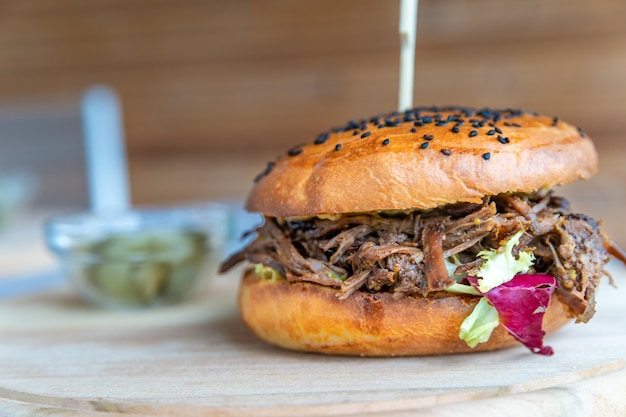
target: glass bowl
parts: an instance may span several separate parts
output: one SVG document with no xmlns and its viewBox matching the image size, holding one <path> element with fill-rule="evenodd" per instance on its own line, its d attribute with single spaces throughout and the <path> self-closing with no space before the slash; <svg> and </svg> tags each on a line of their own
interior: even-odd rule
<svg viewBox="0 0 626 417">
<path fill-rule="evenodd" d="M 109 307 L 135 307 L 171 304 L 185 300 L 205 277 L 216 271 L 216 266 L 228 241 L 232 235 L 233 222 L 228 205 L 212 203 L 184 207 L 136 210 L 108 214 L 82 213 L 58 216 L 48 221 L 44 227 L 47 246 L 58 258 L 66 275 L 84 297 L 98 305 Z"/>
</svg>

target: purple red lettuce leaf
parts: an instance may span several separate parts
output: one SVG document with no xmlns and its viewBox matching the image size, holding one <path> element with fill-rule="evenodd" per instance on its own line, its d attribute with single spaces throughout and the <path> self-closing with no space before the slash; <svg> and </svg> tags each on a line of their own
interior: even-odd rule
<svg viewBox="0 0 626 417">
<path fill-rule="evenodd" d="M 545 332 L 542 328 L 544 314 L 548 307 L 552 295 L 557 285 L 556 278 L 546 274 L 518 274 L 508 281 L 490 290 L 483 294 L 498 312 L 502 324 L 514 338 L 529 348 L 532 352 L 548 356 L 553 354 L 553 348 L 542 345 Z M 467 277 L 468 281 L 477 289 L 479 284 L 478 277 Z"/>
</svg>

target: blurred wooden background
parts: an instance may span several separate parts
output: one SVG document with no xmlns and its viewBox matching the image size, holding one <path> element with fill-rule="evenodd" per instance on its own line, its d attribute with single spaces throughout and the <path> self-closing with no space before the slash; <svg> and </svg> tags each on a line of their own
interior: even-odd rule
<svg viewBox="0 0 626 417">
<path fill-rule="evenodd" d="M 42 175 L 41 203 L 84 204 L 85 196 L 78 102 L 81 93 L 93 83 L 105 83 L 117 89 L 123 103 L 134 203 L 148 204 L 243 197 L 265 162 L 295 143 L 311 140 L 320 131 L 351 119 L 395 109 L 397 100 L 398 66 L 398 1 L 371 0 L 248 0 L 228 1 L 204 0 L 5 0 L 0 3 L 0 168 L 29 163 Z M 603 159 L 618 161 L 603 173 L 609 180 L 626 176 L 620 162 L 626 151 L 621 139 L 626 128 L 626 2 L 622 0 L 533 0 L 518 2 L 495 0 L 420 0 L 415 93 L 416 105 L 446 104 L 521 107 L 557 116 L 581 126 L 598 142 Z M 624 182 L 606 184 L 609 190 L 624 190 Z M 592 197 L 606 188 L 593 186 Z"/>
</svg>

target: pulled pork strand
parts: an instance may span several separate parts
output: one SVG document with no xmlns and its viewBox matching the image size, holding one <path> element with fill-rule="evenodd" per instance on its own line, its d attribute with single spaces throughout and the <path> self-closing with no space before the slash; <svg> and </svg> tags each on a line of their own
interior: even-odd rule
<svg viewBox="0 0 626 417">
<path fill-rule="evenodd" d="M 497 249 L 519 230 L 526 230 L 513 253 L 533 250 L 536 258 L 533 272 L 548 273 L 556 277 L 559 289 L 555 293 L 579 321 L 589 321 L 595 310 L 595 292 L 601 278 L 608 275 L 604 269 L 611 255 L 626 262 L 626 254 L 600 230 L 597 222 L 587 216 L 570 213 L 567 199 L 553 196 L 550 190 L 527 194 L 506 194 L 485 198 L 483 204 L 460 203 L 430 210 L 390 215 L 380 214 L 343 215 L 337 220 L 313 218 L 302 220 L 278 220 L 269 218 L 257 230 L 257 239 L 245 249 L 235 254 L 222 265 L 223 272 L 245 259 L 276 269 L 290 281 L 307 281 L 340 289 L 340 298 L 344 299 L 357 291 L 386 291 L 398 296 L 417 295 L 425 296 L 444 289 L 455 282 L 448 275 L 443 259 L 453 255 L 460 261 L 457 272 L 475 273 L 484 260 L 475 256 L 480 250 Z"/>
<path fill-rule="evenodd" d="M 424 269 L 427 279 L 428 291 L 441 291 L 457 282 L 450 277 L 444 261 L 443 250 L 444 227 L 440 224 L 433 223 L 429 223 L 424 229 L 422 236 L 424 251 Z"/>
</svg>

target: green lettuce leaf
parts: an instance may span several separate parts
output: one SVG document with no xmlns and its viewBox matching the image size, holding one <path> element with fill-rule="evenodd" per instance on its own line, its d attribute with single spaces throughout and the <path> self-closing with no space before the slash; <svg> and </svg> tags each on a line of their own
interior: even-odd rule
<svg viewBox="0 0 626 417">
<path fill-rule="evenodd" d="M 277 281 L 285 279 L 278 271 L 270 267 L 264 265 L 260 263 L 255 263 L 254 268 L 255 274 L 259 275 L 263 279 L 271 281 Z"/>
<path fill-rule="evenodd" d="M 511 280 L 516 274 L 527 272 L 532 265 L 534 260 L 534 255 L 530 252 L 520 252 L 517 259 L 513 256 L 512 250 L 518 243 L 524 231 L 519 231 L 507 241 L 505 245 L 497 251 L 493 249 L 481 251 L 476 255 L 486 260 L 486 261 L 479 269 L 476 275 L 481 278 L 478 283 L 478 288 L 480 292 L 485 293 L 494 288 L 502 284 Z"/>
<path fill-rule="evenodd" d="M 460 327 L 459 338 L 465 341 L 470 348 L 473 348 L 480 343 L 488 341 L 493 330 L 500 324 L 499 315 L 496 309 L 489 302 L 486 297 L 482 297 L 472 312 L 463 322 Z"/>
<path fill-rule="evenodd" d="M 461 265 L 461 263 L 457 255 L 453 255 L 447 258 L 444 258 L 444 263 L 446 267 L 449 276 L 459 282 L 468 275 L 466 274 L 455 274 L 456 268 Z"/>
<path fill-rule="evenodd" d="M 466 273 L 462 274 L 455 274 L 456 268 L 461 265 L 457 255 L 453 255 L 449 257 L 444 259 L 444 262 L 449 276 L 458 282 L 444 289 L 445 291 L 456 294 L 482 295 L 471 285 L 460 284 L 467 275 Z"/>
<path fill-rule="evenodd" d="M 470 285 L 466 285 L 458 283 L 456 283 L 444 289 L 446 290 L 445 291 L 456 294 L 466 294 L 479 296 L 482 295 L 481 293 L 472 286 Z"/>
</svg>

